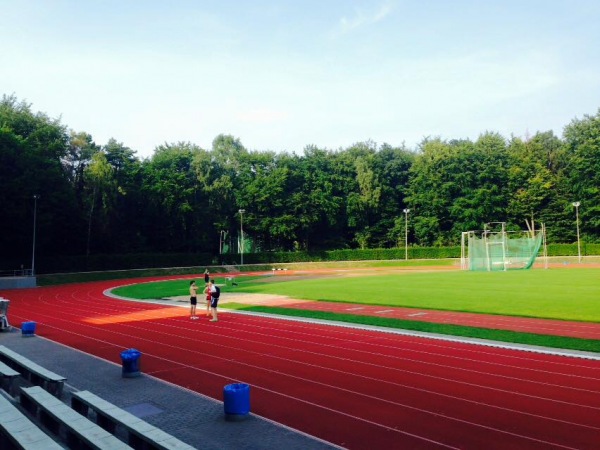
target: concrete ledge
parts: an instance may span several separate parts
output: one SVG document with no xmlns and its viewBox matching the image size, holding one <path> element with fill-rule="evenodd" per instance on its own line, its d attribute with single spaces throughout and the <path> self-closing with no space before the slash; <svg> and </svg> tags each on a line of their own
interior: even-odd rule
<svg viewBox="0 0 600 450">
<path fill-rule="evenodd" d="M 37 287 L 37 278 L 34 276 L 30 277 L 0 277 L 0 289 L 11 289 L 32 288 Z"/>
</svg>

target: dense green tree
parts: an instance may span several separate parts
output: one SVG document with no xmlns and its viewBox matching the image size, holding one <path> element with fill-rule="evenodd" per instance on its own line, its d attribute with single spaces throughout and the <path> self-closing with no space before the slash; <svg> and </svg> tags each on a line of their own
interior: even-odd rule
<svg viewBox="0 0 600 450">
<path fill-rule="evenodd" d="M 3 96 L 0 105 L 0 201 L 6 213 L 1 221 L 0 242 L 3 252 L 18 260 L 27 267 L 32 251 L 33 211 L 34 207 L 33 194 L 40 197 L 37 203 L 37 223 L 36 254 L 41 255 L 50 255 L 78 248 L 77 237 L 81 236 L 80 229 L 79 213 L 67 171 L 62 164 L 68 153 L 68 134 L 64 125 L 58 120 L 50 118 L 44 114 L 32 112 L 30 105 L 25 102 L 20 102 L 13 96 Z"/>
<path fill-rule="evenodd" d="M 587 115 L 583 118 L 574 120 L 564 129 L 565 146 L 568 162 L 565 174 L 571 187 L 571 199 L 582 203 L 579 209 L 581 228 L 581 233 L 587 241 L 598 241 L 600 236 L 600 108 L 594 116 Z M 567 206 L 569 210 L 573 206 Z"/>
<path fill-rule="evenodd" d="M 141 231 L 144 214 L 144 198 L 140 188 L 143 179 L 142 164 L 135 155 L 135 151 L 112 138 L 102 148 L 108 163 L 112 168 L 114 179 L 113 207 L 109 215 L 109 225 L 107 229 L 107 236 L 111 239 L 105 244 L 105 248 L 110 248 L 114 252 L 125 252 L 139 251 L 144 248 L 147 239 Z"/>
<path fill-rule="evenodd" d="M 457 162 L 457 148 L 440 139 L 426 139 L 421 144 L 420 149 L 410 170 L 410 177 L 408 193 L 405 203 L 411 207 L 411 221 L 416 242 L 420 245 L 443 245 L 452 227 L 452 223 L 450 219 L 450 209 L 455 198 L 453 193 L 457 187 L 454 176 L 468 180 L 457 180 L 464 186 L 470 183 L 471 173 L 468 169 Z"/>
<path fill-rule="evenodd" d="M 567 230 L 568 215 L 566 215 L 564 206 L 568 201 L 565 191 L 563 153 L 564 155 L 563 143 L 551 132 L 537 133 L 532 139 L 525 141 L 517 138 L 513 138 L 508 148 L 510 160 L 509 173 L 509 184 L 508 188 L 510 197 L 507 212 L 509 221 L 523 229 L 540 229 L 543 223 L 546 227 L 549 242 L 564 242 L 566 236 L 563 230 Z"/>
<path fill-rule="evenodd" d="M 197 234 L 199 224 L 207 220 L 208 216 L 204 214 L 203 209 L 205 203 L 198 198 L 199 184 L 193 165 L 195 154 L 200 150 L 196 145 L 186 143 L 160 145 L 155 151 L 153 155 L 143 166 L 143 172 L 142 191 L 147 205 L 144 232 L 152 249 L 166 251 L 201 251 L 202 236 Z"/>
<path fill-rule="evenodd" d="M 467 231 L 471 225 L 477 225 L 481 227 L 487 222 L 507 222 L 506 210 L 509 196 L 507 188 L 508 180 L 508 156 L 506 143 L 503 137 L 496 133 L 485 133 L 479 137 L 473 146 L 468 145 L 460 149 L 460 156 L 461 163 L 455 169 L 472 174 L 469 184 L 461 185 L 459 181 L 463 181 L 465 177 L 459 173 L 457 184 L 459 189 L 455 193 L 456 197 L 465 200 L 458 205 L 454 202 L 452 210 L 453 229 L 455 244 L 462 231 Z"/>
<path fill-rule="evenodd" d="M 141 161 L 134 150 L 112 138 L 102 147 L 86 132 L 69 131 L 60 121 L 32 111 L 30 105 L 5 95 L 0 102 L 0 203 L 6 213 L 0 223 L 1 269 L 30 265 L 34 208 L 37 204 L 37 255 L 52 255 L 139 252 L 208 252 L 216 255 L 225 244 L 229 251 L 238 252 L 242 208 L 246 240 L 256 246 L 245 250 L 310 250 L 402 246 L 406 230 L 411 245 L 437 245 L 458 244 L 463 231 L 482 229 L 489 222 L 505 222 L 510 229 L 538 228 L 545 223 L 549 242 L 576 242 L 574 201 L 582 202 L 579 208 L 582 239 L 589 242 L 600 240 L 600 113 L 575 120 L 566 126 L 563 139 L 550 132 L 538 132 L 531 138 L 506 140 L 497 133 L 485 132 L 475 141 L 426 139 L 414 150 L 366 141 L 335 150 L 307 146 L 302 154 L 248 151 L 238 138 L 224 134 L 216 136 L 209 150 L 187 142 L 159 145 L 152 156 Z M 407 231 L 404 208 L 410 209 Z M 237 256 L 223 256 L 222 260 L 233 261 Z"/>
<path fill-rule="evenodd" d="M 412 207 L 414 228 L 417 242 L 423 245 L 439 245 L 458 244 L 463 231 L 482 230 L 486 223 L 506 221 L 506 206 L 508 202 L 508 195 L 506 186 L 508 179 L 508 156 L 504 139 L 496 133 L 485 133 L 474 143 L 468 141 L 457 141 L 447 142 L 437 139 L 424 141 L 421 150 L 412 167 L 409 194 L 407 201 Z"/>
<path fill-rule="evenodd" d="M 287 205 L 289 210 L 289 227 L 294 230 L 294 236 L 289 240 L 285 249 L 319 250 L 325 248 L 334 248 L 344 245 L 345 226 L 345 207 L 344 196 L 338 183 L 339 177 L 333 175 L 336 155 L 334 151 L 320 149 L 315 146 L 307 146 L 302 156 L 295 156 L 281 159 L 283 163 L 289 168 L 289 177 Z"/>
<path fill-rule="evenodd" d="M 379 173 L 375 171 L 376 151 L 376 145 L 371 142 L 367 142 L 354 145 L 347 150 L 347 155 L 354 158 L 353 165 L 356 190 L 350 193 L 347 200 L 348 224 L 354 233 L 354 239 L 361 249 L 367 248 L 370 244 L 373 237 L 373 227 L 377 223 L 380 212 L 382 189 Z"/>
<path fill-rule="evenodd" d="M 115 199 L 117 188 L 113 167 L 109 164 L 105 154 L 101 152 L 93 154 L 91 163 L 85 168 L 84 174 L 85 182 L 88 192 L 87 196 L 88 220 L 88 229 L 87 236 L 86 255 L 90 255 L 90 249 L 92 241 L 93 224 L 95 223 L 98 230 L 94 235 L 108 237 L 107 232 L 109 225 L 109 216 L 114 207 Z M 105 249 L 105 243 L 111 239 L 96 238 L 97 248 Z"/>
<path fill-rule="evenodd" d="M 375 172 L 379 174 L 381 183 L 381 195 L 379 221 L 372 227 L 373 233 L 373 245 L 382 248 L 398 246 L 399 241 L 404 242 L 405 232 L 405 219 L 403 211 L 408 206 L 404 203 L 404 199 L 408 194 L 409 172 L 414 160 L 415 155 L 403 146 L 398 148 L 383 144 L 380 150 L 376 153 L 374 162 Z"/>
</svg>

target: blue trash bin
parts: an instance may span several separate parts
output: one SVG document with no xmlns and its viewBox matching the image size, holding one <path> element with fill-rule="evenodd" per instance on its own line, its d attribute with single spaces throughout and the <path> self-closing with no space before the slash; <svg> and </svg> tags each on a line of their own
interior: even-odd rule
<svg viewBox="0 0 600 450">
<path fill-rule="evenodd" d="M 250 411 L 250 388 L 249 384 L 239 383 L 226 385 L 223 392 L 224 398 L 224 411 L 226 420 L 240 420 L 246 418 Z"/>
<path fill-rule="evenodd" d="M 140 362 L 141 352 L 135 349 L 129 349 L 121 352 L 122 367 L 122 377 L 129 378 L 136 377 L 141 375 L 140 368 Z"/>
<path fill-rule="evenodd" d="M 21 328 L 23 338 L 24 337 L 30 337 L 35 336 L 36 324 L 36 322 L 23 322 Z"/>
</svg>

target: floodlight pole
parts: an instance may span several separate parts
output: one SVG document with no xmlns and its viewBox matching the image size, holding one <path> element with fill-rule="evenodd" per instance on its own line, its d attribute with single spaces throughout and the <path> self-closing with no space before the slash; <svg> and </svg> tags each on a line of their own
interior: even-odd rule
<svg viewBox="0 0 600 450">
<path fill-rule="evenodd" d="M 31 276 L 35 276 L 35 255 L 36 235 L 36 231 L 37 209 L 37 201 L 40 197 L 40 196 L 36 194 L 37 195 L 33 195 L 34 203 L 33 227 L 33 242 L 32 257 L 31 272 Z"/>
<path fill-rule="evenodd" d="M 243 213 L 245 213 L 245 209 L 239 209 L 240 219 L 240 225 L 241 245 L 240 251 L 241 257 L 241 265 L 245 264 L 244 263 L 243 261 L 244 245 L 243 225 Z"/>
<path fill-rule="evenodd" d="M 405 215 L 405 260 L 408 260 L 408 214 L 410 211 L 410 209 L 406 208 L 403 211 Z"/>
<path fill-rule="evenodd" d="M 580 237 L 579 224 L 578 209 L 581 203 L 578 200 L 577 202 L 573 202 L 572 204 L 575 208 L 576 214 L 576 220 L 577 236 L 578 256 L 578 261 L 580 264 L 582 259 L 581 256 Z"/>
</svg>

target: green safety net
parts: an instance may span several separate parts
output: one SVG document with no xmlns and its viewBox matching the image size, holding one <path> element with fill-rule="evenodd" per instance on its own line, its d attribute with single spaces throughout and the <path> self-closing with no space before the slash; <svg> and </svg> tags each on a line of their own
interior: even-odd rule
<svg viewBox="0 0 600 450">
<path fill-rule="evenodd" d="M 223 242 L 221 249 L 221 254 L 235 254 L 241 251 L 240 239 L 238 236 L 237 241 L 229 242 Z M 244 233 L 244 246 L 243 251 L 245 254 L 254 252 L 259 251 L 258 246 L 254 238 L 248 234 Z"/>
<path fill-rule="evenodd" d="M 469 270 L 476 271 L 501 271 L 519 269 L 527 269 L 531 268 L 540 249 L 542 242 L 542 232 L 533 237 L 525 233 L 516 233 L 518 234 L 503 232 L 505 233 L 485 233 L 481 236 L 477 236 L 473 234 L 469 234 L 468 241 L 468 250 Z"/>
</svg>

